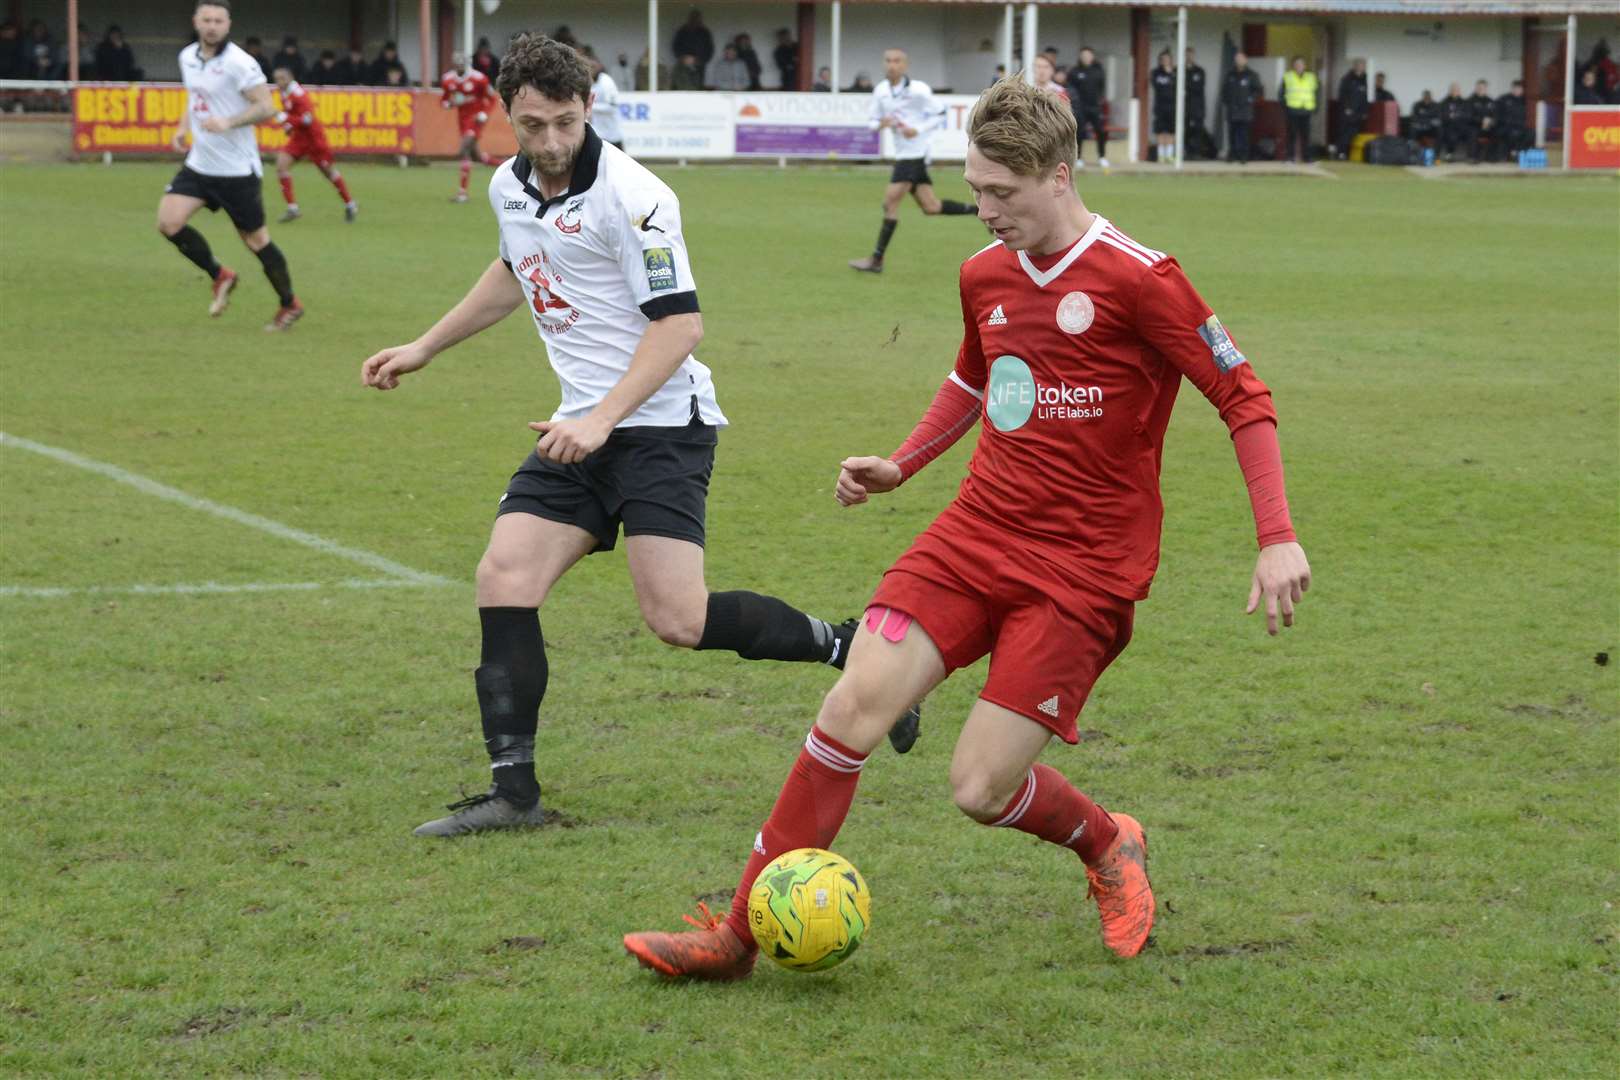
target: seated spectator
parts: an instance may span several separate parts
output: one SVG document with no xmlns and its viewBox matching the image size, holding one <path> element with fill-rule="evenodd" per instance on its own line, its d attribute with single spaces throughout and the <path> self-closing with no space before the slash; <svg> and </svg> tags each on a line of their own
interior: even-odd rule
<svg viewBox="0 0 1620 1080">
<path fill-rule="evenodd" d="M 272 74 L 272 64 L 270 59 L 264 52 L 261 39 L 256 36 L 250 36 L 244 39 L 243 46 L 244 51 L 258 63 L 268 80 Z"/>
<path fill-rule="evenodd" d="M 649 89 L 649 49 L 644 49 L 635 71 L 634 84 L 637 90 L 644 92 Z M 659 89 L 674 89 L 669 66 L 660 62 L 657 69 Z M 698 85 L 701 89 L 701 72 L 698 78 Z"/>
<path fill-rule="evenodd" d="M 1588 67 L 1583 73 L 1579 84 L 1574 91 L 1573 105 L 1602 105 L 1607 103 L 1598 90 L 1598 70 L 1593 67 Z"/>
<path fill-rule="evenodd" d="M 733 42 L 737 57 L 744 63 L 747 74 L 747 89 L 754 92 L 763 88 L 760 79 L 762 67 L 756 52 L 752 47 L 750 34 L 742 33 L 737 35 Z"/>
<path fill-rule="evenodd" d="M 864 72 L 857 73 L 853 82 L 846 92 L 857 93 L 870 93 L 874 90 L 874 85 L 868 75 Z"/>
<path fill-rule="evenodd" d="M 1469 151 L 1473 136 L 1472 108 L 1468 99 L 1461 94 L 1461 84 L 1454 82 L 1450 85 L 1447 97 L 1440 102 L 1440 148 L 1447 162 L 1454 162 L 1458 149 Z"/>
<path fill-rule="evenodd" d="M 400 85 L 408 82 L 408 74 L 399 55 L 395 41 L 386 41 L 382 49 L 371 65 L 367 81 L 372 85 Z M 397 66 L 403 74 L 398 84 L 389 80 L 389 69 Z"/>
<path fill-rule="evenodd" d="M 389 66 L 384 73 L 384 81 L 381 85 L 388 87 L 402 87 L 407 85 L 407 73 L 401 65 L 396 63 Z"/>
<path fill-rule="evenodd" d="M 82 81 L 95 78 L 96 64 L 96 48 L 90 26 L 82 21 L 78 23 L 79 77 Z"/>
<path fill-rule="evenodd" d="M 332 50 L 323 50 L 319 55 L 317 62 L 309 71 L 303 81 L 313 85 L 339 85 L 343 81 L 339 78 L 338 66 L 335 54 Z"/>
<path fill-rule="evenodd" d="M 24 79 L 49 80 L 60 78 L 63 65 L 63 56 L 52 40 L 46 24 L 42 20 L 36 19 L 30 23 L 22 48 L 23 65 L 19 77 Z"/>
<path fill-rule="evenodd" d="M 670 77 L 670 89 L 681 91 L 697 91 L 705 89 L 702 69 L 698 62 L 697 57 L 691 54 L 683 54 Z"/>
<path fill-rule="evenodd" d="M 281 48 L 272 59 L 272 67 L 285 67 L 296 81 L 303 81 L 306 73 L 306 64 L 298 48 L 296 36 L 290 34 L 284 36 Z"/>
<path fill-rule="evenodd" d="M 1433 99 L 1431 91 L 1424 90 L 1419 101 L 1414 104 L 1409 120 L 1409 137 L 1420 142 L 1426 140 L 1438 150 L 1441 143 L 1442 121 L 1440 104 Z"/>
<path fill-rule="evenodd" d="M 485 37 L 480 39 L 471 61 L 471 66 L 485 75 L 493 85 L 498 78 L 500 64 L 498 59 L 493 52 L 489 39 Z"/>
<path fill-rule="evenodd" d="M 722 51 L 721 57 L 712 66 L 710 73 L 710 82 L 712 89 L 724 91 L 741 91 L 750 89 L 751 81 L 747 65 L 740 57 L 735 44 L 727 44 Z"/>
<path fill-rule="evenodd" d="M 822 66 L 817 70 L 816 79 L 812 87 L 812 92 L 832 92 L 832 75 L 830 67 Z"/>
<path fill-rule="evenodd" d="M 143 71 L 136 64 L 133 52 L 124 37 L 121 27 L 115 24 L 110 26 L 101 42 L 95 48 L 95 77 L 104 81 L 123 82 L 138 81 L 143 78 Z"/>
<path fill-rule="evenodd" d="M 1375 81 L 1374 102 L 1396 102 L 1396 98 L 1386 87 L 1385 81 L 1386 77 L 1385 73 L 1380 72 L 1375 75 Z"/>
<path fill-rule="evenodd" d="M 333 80 L 335 85 L 363 85 L 366 81 L 368 67 L 362 49 L 352 46 L 348 50 L 345 58 L 337 62 L 333 74 Z"/>
<path fill-rule="evenodd" d="M 1517 161 L 1518 153 L 1534 146 L 1534 133 L 1529 125 L 1523 80 L 1515 80 L 1511 83 L 1510 91 L 1497 99 L 1495 106 L 1495 126 L 1498 144 L 1498 152 L 1509 161 Z"/>
</svg>

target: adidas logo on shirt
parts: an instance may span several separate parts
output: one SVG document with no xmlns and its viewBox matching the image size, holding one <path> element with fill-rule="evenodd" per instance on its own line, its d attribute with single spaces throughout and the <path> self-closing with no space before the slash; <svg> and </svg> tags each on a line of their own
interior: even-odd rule
<svg viewBox="0 0 1620 1080">
<path fill-rule="evenodd" d="M 1002 306 L 998 304 L 991 313 L 987 321 L 987 325 L 992 326 L 1003 325 L 1007 324 L 1008 320 L 1004 313 Z"/>
<path fill-rule="evenodd" d="M 1056 718 L 1059 716 L 1059 698 L 1056 694 L 1037 705 L 1038 710 L 1049 716 Z"/>
</svg>

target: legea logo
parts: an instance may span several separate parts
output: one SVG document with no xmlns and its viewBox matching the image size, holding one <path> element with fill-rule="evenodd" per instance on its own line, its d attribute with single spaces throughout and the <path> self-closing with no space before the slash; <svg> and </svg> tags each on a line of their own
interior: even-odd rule
<svg viewBox="0 0 1620 1080">
<path fill-rule="evenodd" d="M 1012 432 L 1024 426 L 1033 415 L 1038 419 L 1063 420 L 1079 420 L 1096 418 L 1102 415 L 1103 390 L 1096 386 L 1042 385 L 1035 380 L 1027 364 L 1017 356 L 1003 355 L 995 360 L 991 368 L 988 391 L 988 419 L 1001 432 Z"/>
</svg>

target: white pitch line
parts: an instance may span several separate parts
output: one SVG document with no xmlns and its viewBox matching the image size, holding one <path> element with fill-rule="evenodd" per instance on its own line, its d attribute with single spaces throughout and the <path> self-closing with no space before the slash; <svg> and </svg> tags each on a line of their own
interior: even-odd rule
<svg viewBox="0 0 1620 1080">
<path fill-rule="evenodd" d="M 147 494 L 225 519 L 385 573 L 403 581 L 418 585 L 451 585 L 449 579 L 413 569 L 374 553 L 342 545 L 317 535 L 229 506 L 198 497 L 111 464 L 84 457 L 70 451 L 0 432 L 0 445 L 29 451 L 111 479 Z"/>
<path fill-rule="evenodd" d="M 246 583 L 227 583 L 211 582 L 164 584 L 136 584 L 124 586 L 53 587 L 47 586 L 0 586 L 0 598 L 56 598 L 87 595 L 211 595 L 292 591 L 317 591 L 328 588 L 374 589 L 387 588 L 432 587 L 441 583 L 433 581 L 413 581 L 397 579 L 346 579 L 338 582 Z"/>
</svg>

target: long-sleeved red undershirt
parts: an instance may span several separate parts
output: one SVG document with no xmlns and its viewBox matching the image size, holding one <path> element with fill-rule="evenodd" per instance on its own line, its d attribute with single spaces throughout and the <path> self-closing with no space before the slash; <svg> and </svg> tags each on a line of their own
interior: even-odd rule
<svg viewBox="0 0 1620 1080">
<path fill-rule="evenodd" d="M 1232 432 L 1235 451 L 1248 491 L 1256 526 L 1258 544 L 1262 547 L 1296 540 L 1287 503 L 1282 462 L 1275 424 L 1267 420 L 1250 422 Z M 947 378 L 921 420 L 900 447 L 890 457 L 901 469 L 902 483 L 952 446 L 980 418 L 981 400 L 953 377 Z"/>
</svg>

